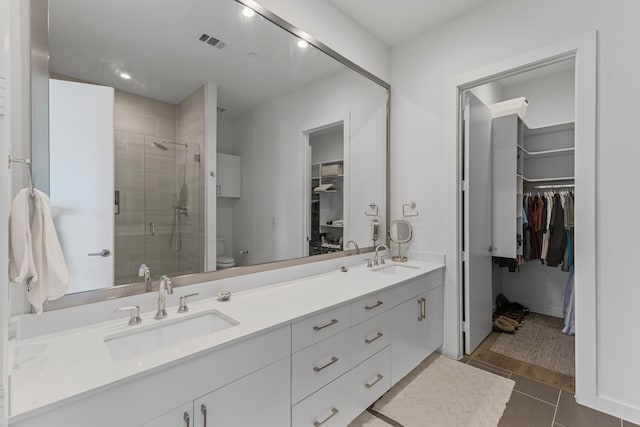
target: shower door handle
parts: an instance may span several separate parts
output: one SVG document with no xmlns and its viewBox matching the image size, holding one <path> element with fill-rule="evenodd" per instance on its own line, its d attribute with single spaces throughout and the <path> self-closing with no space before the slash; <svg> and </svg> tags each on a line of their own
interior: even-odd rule
<svg viewBox="0 0 640 427">
<path fill-rule="evenodd" d="M 149 225 L 149 234 L 150 236 L 154 236 L 155 234 L 155 224 L 152 222 L 150 222 Z"/>
</svg>

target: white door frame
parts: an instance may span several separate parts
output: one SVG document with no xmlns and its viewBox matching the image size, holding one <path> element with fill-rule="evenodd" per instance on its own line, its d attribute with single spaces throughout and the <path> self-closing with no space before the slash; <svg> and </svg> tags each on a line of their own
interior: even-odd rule
<svg viewBox="0 0 640 427">
<path fill-rule="evenodd" d="M 301 129 L 300 159 L 303 166 L 301 173 L 302 190 L 301 199 L 303 203 L 302 210 L 303 214 L 302 231 L 302 243 L 301 254 L 308 257 L 308 242 L 305 237 L 310 235 L 310 207 L 311 197 L 309 184 L 311 175 L 311 157 L 307 155 L 307 147 L 309 147 L 309 136 L 314 132 L 341 124 L 343 125 L 343 239 L 344 243 L 349 240 L 350 211 L 350 155 L 351 147 L 350 110 L 330 116 L 324 117 L 314 122 L 305 124 Z"/>
<path fill-rule="evenodd" d="M 456 359 L 462 357 L 462 320 L 460 251 L 461 245 L 460 225 L 462 220 L 460 178 L 461 134 L 460 129 L 461 93 L 466 89 L 480 85 L 512 73 L 516 73 L 548 63 L 553 60 L 575 58 L 575 138 L 577 142 L 575 152 L 575 183 L 581 194 L 576 200 L 575 224 L 581 235 L 576 241 L 575 256 L 580 261 L 580 269 L 575 273 L 576 287 L 576 322 L 579 326 L 579 334 L 576 338 L 576 397 L 579 403 L 609 412 L 620 411 L 621 406 L 597 395 L 596 372 L 596 221 L 596 97 L 597 33 L 593 31 L 468 72 L 451 79 L 447 84 L 445 164 L 449 166 L 445 179 L 445 210 L 456 214 L 447 216 L 444 338 L 443 353 Z"/>
</svg>

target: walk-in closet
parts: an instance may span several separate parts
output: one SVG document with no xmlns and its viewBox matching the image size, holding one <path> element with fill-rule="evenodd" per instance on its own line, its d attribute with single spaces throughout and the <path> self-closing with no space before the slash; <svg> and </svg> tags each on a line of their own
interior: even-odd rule
<svg viewBox="0 0 640 427">
<path fill-rule="evenodd" d="M 472 303 L 467 302 L 466 322 L 483 323 L 485 333 L 474 324 L 466 326 L 464 333 L 475 336 L 465 339 L 465 353 L 498 367 L 520 370 L 535 379 L 573 391 L 575 382 L 575 320 L 573 308 L 575 222 L 574 201 L 580 192 L 575 186 L 575 150 L 574 111 L 575 97 L 573 60 L 565 60 L 496 80 L 468 91 L 476 104 L 465 115 L 470 124 L 465 127 L 467 141 L 465 160 L 470 163 L 468 170 L 481 169 L 482 157 L 475 155 L 480 111 L 484 111 L 484 121 L 490 123 L 489 154 L 485 159 L 492 165 L 486 175 L 489 203 L 491 244 L 489 248 L 490 260 L 491 318 L 475 320 Z M 467 298 L 472 298 L 474 282 L 480 282 L 471 252 L 466 264 Z M 465 214 L 471 217 L 465 223 L 467 227 L 477 226 L 478 194 L 468 194 Z M 471 227 L 465 237 L 469 253 L 479 244 Z M 466 191 L 472 193 L 479 187 L 470 182 Z M 485 306 L 489 296 L 483 295 Z M 472 172 L 468 179 L 475 179 Z"/>
</svg>

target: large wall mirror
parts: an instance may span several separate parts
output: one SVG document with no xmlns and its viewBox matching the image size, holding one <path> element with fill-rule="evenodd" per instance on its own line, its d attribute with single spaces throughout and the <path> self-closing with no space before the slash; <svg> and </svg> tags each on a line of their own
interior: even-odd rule
<svg viewBox="0 0 640 427">
<path fill-rule="evenodd" d="M 313 40 L 296 37 L 298 30 L 274 25 L 270 13 L 251 3 L 262 15 L 233 0 L 49 0 L 49 144 L 33 143 L 33 159 L 49 159 L 33 166 L 40 169 L 40 186 L 50 192 L 53 214 L 71 275 L 70 294 L 105 295 L 105 290 L 137 286 L 141 291 L 140 264 L 148 265 L 153 281 L 163 274 L 189 277 L 189 283 L 257 270 L 247 267 L 267 264 L 274 269 L 290 259 L 321 260 L 343 250 L 350 239 L 362 247 L 372 247 L 371 222 L 378 219 L 384 233 L 387 207 L 388 86 Z"/>
</svg>

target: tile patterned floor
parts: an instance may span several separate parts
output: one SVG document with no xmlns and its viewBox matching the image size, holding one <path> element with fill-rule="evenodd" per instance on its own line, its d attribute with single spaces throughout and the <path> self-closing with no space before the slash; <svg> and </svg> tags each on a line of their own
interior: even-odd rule
<svg viewBox="0 0 640 427">
<path fill-rule="evenodd" d="M 460 362 L 509 378 L 515 381 L 514 389 L 498 427 L 640 427 L 640 426 L 577 404 L 571 391 L 566 391 L 557 386 L 550 385 L 528 377 L 525 373 L 530 371 L 519 366 L 515 372 L 502 367 L 490 364 L 472 357 L 465 356 Z M 398 427 L 429 427 L 418 425 L 403 425 L 394 420 L 382 419 L 376 420 L 369 415 L 377 415 L 369 408 L 370 413 L 360 417 L 359 421 L 366 421 L 352 423 L 349 427 L 389 426 Z M 433 355 L 427 359 L 433 359 Z"/>
</svg>

